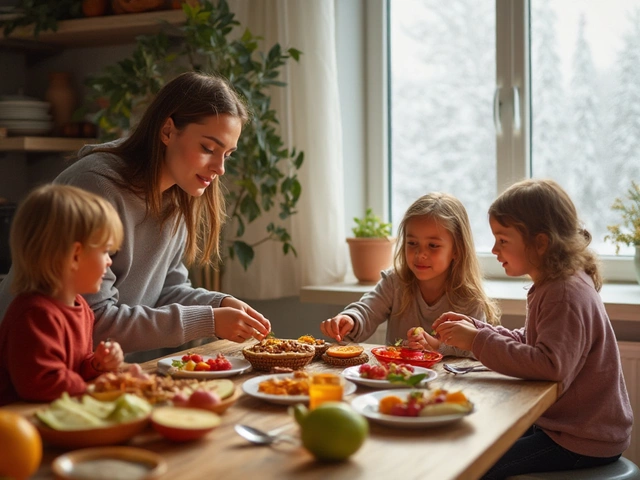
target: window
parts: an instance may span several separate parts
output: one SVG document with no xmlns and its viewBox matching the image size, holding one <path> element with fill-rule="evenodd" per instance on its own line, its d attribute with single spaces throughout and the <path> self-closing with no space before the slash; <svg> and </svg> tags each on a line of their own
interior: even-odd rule
<svg viewBox="0 0 640 480">
<path fill-rule="evenodd" d="M 611 280 L 634 280 L 631 246 L 616 257 L 614 245 L 604 241 L 607 225 L 620 222 L 610 207 L 615 197 L 625 194 L 631 179 L 640 180 L 640 50 L 640 0 L 448 0 L 392 0 L 386 3 L 388 26 L 389 161 L 391 218 L 396 226 L 410 203 L 422 194 L 435 190 L 448 191 L 462 200 L 469 212 L 479 255 L 486 258 L 485 269 L 490 275 L 503 274 L 490 251 L 493 241 L 486 215 L 489 204 L 502 189 L 523 177 L 552 177 L 568 191 L 593 238 L 592 246 L 605 262 L 605 277 Z"/>
</svg>

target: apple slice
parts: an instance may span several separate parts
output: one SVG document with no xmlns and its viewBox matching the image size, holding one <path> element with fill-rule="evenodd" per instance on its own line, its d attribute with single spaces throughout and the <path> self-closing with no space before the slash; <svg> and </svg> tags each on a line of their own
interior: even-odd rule
<svg viewBox="0 0 640 480">
<path fill-rule="evenodd" d="M 216 393 L 220 398 L 220 399 L 224 399 L 231 396 L 234 392 L 235 386 L 231 380 L 227 379 L 214 379 L 211 380 L 200 382 L 197 386 L 191 387 L 195 390 L 205 390 Z"/>
<path fill-rule="evenodd" d="M 151 414 L 151 422 L 154 429 L 161 435 L 170 440 L 180 442 L 194 440 L 202 437 L 220 425 L 221 421 L 220 417 L 216 414 L 210 411 L 191 408 L 173 407 L 156 407 Z"/>
</svg>

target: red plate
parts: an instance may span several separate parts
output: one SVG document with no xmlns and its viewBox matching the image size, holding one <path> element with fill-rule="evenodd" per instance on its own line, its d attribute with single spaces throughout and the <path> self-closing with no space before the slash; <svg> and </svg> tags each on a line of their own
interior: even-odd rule
<svg viewBox="0 0 640 480">
<path fill-rule="evenodd" d="M 388 347 L 374 347 L 371 351 L 378 361 L 382 363 L 399 362 L 405 363 L 416 366 L 428 368 L 432 366 L 443 358 L 443 355 L 437 352 L 429 351 L 417 351 L 404 348 Z"/>
</svg>

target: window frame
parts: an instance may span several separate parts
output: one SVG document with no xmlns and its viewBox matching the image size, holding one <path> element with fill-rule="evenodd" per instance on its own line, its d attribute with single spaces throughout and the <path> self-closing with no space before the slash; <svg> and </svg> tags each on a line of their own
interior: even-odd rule
<svg viewBox="0 0 640 480">
<path fill-rule="evenodd" d="M 512 183 L 531 176 L 531 138 L 529 34 L 529 0 L 496 0 L 496 73 L 497 115 L 493 115 L 501 123 L 501 133 L 496 133 L 497 150 L 496 169 L 498 190 L 496 196 Z M 388 0 L 366 0 L 364 4 L 365 21 L 366 97 L 366 146 L 365 203 L 376 211 L 383 212 L 386 219 L 390 218 L 391 207 L 390 200 L 391 179 L 390 162 L 390 134 L 389 115 L 390 109 L 388 60 L 390 55 L 388 37 L 389 27 Z M 602 274 L 607 282 L 636 282 L 633 257 L 600 255 Z M 507 278 L 493 254 L 477 252 L 482 269 L 488 278 Z M 517 96 L 513 91 L 517 88 Z"/>
</svg>

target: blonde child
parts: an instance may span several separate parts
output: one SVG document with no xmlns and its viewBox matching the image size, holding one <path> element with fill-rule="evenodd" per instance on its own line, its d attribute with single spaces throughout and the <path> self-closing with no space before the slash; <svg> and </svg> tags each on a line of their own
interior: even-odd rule
<svg viewBox="0 0 640 480">
<path fill-rule="evenodd" d="M 112 341 L 100 342 L 93 352 L 93 336 L 94 313 L 80 294 L 95 293 L 100 289 L 102 278 L 111 263 L 109 253 L 119 247 L 123 236 L 122 224 L 114 208 L 105 200 L 96 195 L 72 186 L 46 185 L 31 192 L 17 211 L 11 228 L 10 241 L 14 274 L 12 288 L 16 296 L 9 307 L 0 328 L 0 406 L 20 399 L 40 402 L 51 401 L 65 392 L 74 395 L 86 391 L 86 381 L 95 378 L 102 372 L 116 370 L 123 361 L 123 353 L 119 344 Z"/>
<path fill-rule="evenodd" d="M 416 200 L 406 212 L 398 230 L 398 239 L 393 268 L 383 272 L 381 279 L 372 291 L 364 295 L 360 301 L 348 305 L 344 311 L 335 317 L 324 321 L 320 327 L 323 334 L 339 341 L 346 339 L 357 342 L 363 341 L 370 337 L 381 323 L 388 320 L 386 340 L 389 344 L 407 337 L 409 347 L 440 351 L 445 355 L 469 356 L 468 352 L 447 346 L 431 335 L 431 323 L 442 314 L 453 309 L 462 311 L 493 324 L 498 323 L 499 313 L 497 307 L 484 293 L 481 274 L 475 253 L 474 243 L 467 213 L 461 202 L 456 198 L 446 193 L 430 193 Z M 414 327 L 422 326 L 425 331 L 417 335 L 412 335 Z"/>
<path fill-rule="evenodd" d="M 493 370 L 514 377 L 559 382 L 558 399 L 489 471 L 484 478 L 499 479 L 527 473 L 584 468 L 613 463 L 629 445 L 633 416 L 623 376 L 615 335 L 598 292 L 602 283 L 595 256 L 588 248 L 592 236 L 580 226 L 574 204 L 564 190 L 552 180 L 525 180 L 512 186 L 496 199 L 489 209 L 489 219 L 495 242 L 493 251 L 508 276 L 529 275 L 534 282 L 527 295 L 527 316 L 524 327 L 514 331 L 484 324 L 464 315 L 447 312 L 432 325 L 446 344 L 473 351 L 477 359 Z"/>
</svg>

